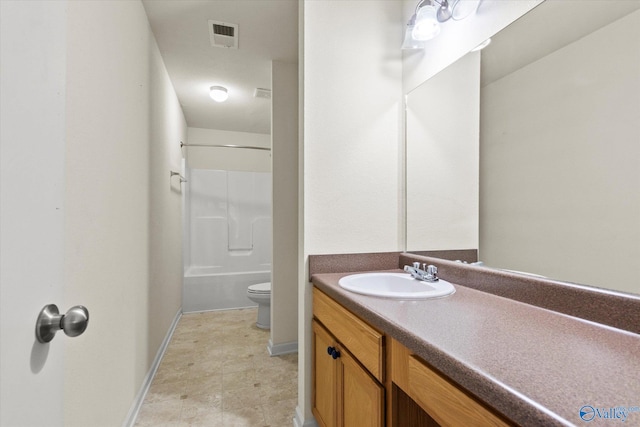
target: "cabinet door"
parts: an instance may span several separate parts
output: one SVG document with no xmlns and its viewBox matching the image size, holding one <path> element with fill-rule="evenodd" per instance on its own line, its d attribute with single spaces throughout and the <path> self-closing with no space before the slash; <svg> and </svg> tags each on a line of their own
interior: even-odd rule
<svg viewBox="0 0 640 427">
<path fill-rule="evenodd" d="M 346 427 L 381 427 L 384 423 L 384 389 L 370 374 L 361 367 L 347 351 L 341 349 L 339 359 L 341 363 L 338 369 L 339 378 L 338 383 L 341 391 L 339 395 L 342 399 L 342 407 L 340 413 L 341 421 L 340 425 Z"/>
<path fill-rule="evenodd" d="M 337 370 L 338 364 L 327 352 L 328 347 L 335 347 L 335 342 L 329 333 L 314 320 L 312 324 L 313 336 L 313 400 L 312 411 L 318 423 L 321 427 L 336 427 L 337 423 L 337 398 L 336 394 L 337 388 Z"/>
</svg>

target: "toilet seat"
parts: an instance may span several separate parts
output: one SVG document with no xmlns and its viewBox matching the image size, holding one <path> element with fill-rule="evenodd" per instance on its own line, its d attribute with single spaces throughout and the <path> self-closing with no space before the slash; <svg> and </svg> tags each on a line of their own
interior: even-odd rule
<svg viewBox="0 0 640 427">
<path fill-rule="evenodd" d="M 270 294 L 271 290 L 271 283 L 269 282 L 265 282 L 267 283 L 262 283 L 251 285 L 248 288 L 247 292 L 253 294 Z"/>
</svg>

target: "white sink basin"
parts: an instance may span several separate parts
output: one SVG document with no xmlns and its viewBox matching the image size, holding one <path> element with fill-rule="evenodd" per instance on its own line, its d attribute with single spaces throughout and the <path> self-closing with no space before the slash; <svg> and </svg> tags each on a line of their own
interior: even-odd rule
<svg viewBox="0 0 640 427">
<path fill-rule="evenodd" d="M 440 279 L 436 282 L 426 282 L 415 279 L 409 274 L 401 273 L 363 273 L 346 276 L 339 280 L 339 286 L 349 291 L 361 294 L 387 298 L 402 299 L 426 299 L 442 297 L 450 295 L 454 293 L 455 289 L 451 283 Z"/>
</svg>

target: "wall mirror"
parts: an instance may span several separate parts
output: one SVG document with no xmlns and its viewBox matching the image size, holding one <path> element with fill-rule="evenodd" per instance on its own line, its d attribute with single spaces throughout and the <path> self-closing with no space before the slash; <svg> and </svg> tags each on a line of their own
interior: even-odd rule
<svg viewBox="0 0 640 427">
<path fill-rule="evenodd" d="M 479 258 L 486 266 L 542 275 L 548 278 L 640 294 L 640 1 L 608 1 L 568 2 L 547 0 L 494 36 L 491 45 L 480 52 L 472 52 L 407 94 L 407 251 L 479 248 Z M 447 188 L 444 194 L 429 194 L 430 188 Z"/>
</svg>

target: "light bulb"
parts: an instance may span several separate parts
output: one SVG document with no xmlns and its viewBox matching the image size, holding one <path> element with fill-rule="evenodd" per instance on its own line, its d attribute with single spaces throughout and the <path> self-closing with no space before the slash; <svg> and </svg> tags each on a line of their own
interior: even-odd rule
<svg viewBox="0 0 640 427">
<path fill-rule="evenodd" d="M 481 0 L 457 0 L 455 4 L 453 4 L 452 11 L 452 18 L 455 20 L 462 20 L 473 14 L 477 11 L 480 1 Z"/>
<path fill-rule="evenodd" d="M 416 21 L 412 33 L 413 40 L 423 41 L 433 39 L 440 31 L 440 26 L 437 17 L 437 10 L 435 6 L 431 5 L 427 5 L 420 8 L 416 16 Z"/>
<path fill-rule="evenodd" d="M 407 25 L 403 42 L 401 49 L 405 50 L 414 49 L 419 49 L 425 47 L 425 42 L 416 40 L 413 38 L 412 34 L 414 26 L 415 25 L 411 24 Z"/>
<path fill-rule="evenodd" d="M 227 100 L 228 98 L 228 92 L 226 88 L 221 86 L 211 86 L 210 89 L 210 96 L 214 101 L 219 102 L 223 102 Z"/>
</svg>

